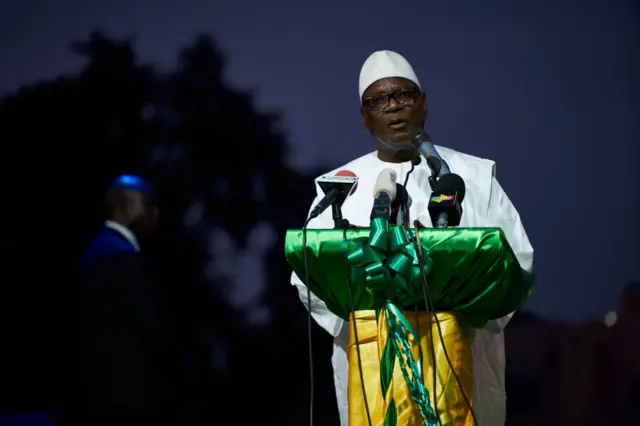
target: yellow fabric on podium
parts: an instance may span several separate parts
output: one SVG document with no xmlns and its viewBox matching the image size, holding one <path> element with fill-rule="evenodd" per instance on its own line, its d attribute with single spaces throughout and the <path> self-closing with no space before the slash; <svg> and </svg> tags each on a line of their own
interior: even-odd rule
<svg viewBox="0 0 640 426">
<path fill-rule="evenodd" d="M 380 363 L 382 352 L 388 337 L 388 326 L 383 309 L 378 320 L 374 310 L 355 311 L 355 316 L 365 389 L 372 426 L 384 426 L 387 409 L 393 397 L 397 410 L 397 426 L 413 426 L 423 425 L 417 406 L 410 397 L 409 390 L 401 371 L 398 362 L 395 363 L 392 382 L 387 395 L 383 396 L 380 381 Z M 438 415 L 443 426 L 473 426 L 473 418 L 446 358 L 436 322 L 432 313 L 432 331 L 437 373 L 435 394 L 433 388 L 433 371 L 432 354 L 427 329 L 428 321 L 427 312 L 416 313 L 405 310 L 404 315 L 420 337 L 420 343 L 423 355 L 423 372 L 425 385 L 429 392 L 431 405 Z M 445 347 L 453 368 L 457 375 L 468 399 L 471 404 L 473 384 L 471 341 L 471 329 L 457 313 L 438 312 L 437 317 L 439 321 Z M 350 339 L 347 353 L 349 364 L 348 399 L 349 426 L 368 426 L 368 422 L 360 375 L 356 340 L 353 330 L 353 313 L 350 317 Z M 419 352 L 415 339 L 410 336 L 411 349 L 414 359 L 418 360 Z M 437 395 L 437 407 L 434 403 L 434 395 Z"/>
</svg>

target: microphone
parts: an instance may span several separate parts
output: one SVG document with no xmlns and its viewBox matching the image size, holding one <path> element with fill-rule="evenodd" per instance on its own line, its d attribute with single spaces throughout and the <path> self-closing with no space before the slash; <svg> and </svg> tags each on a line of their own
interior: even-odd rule
<svg viewBox="0 0 640 426">
<path fill-rule="evenodd" d="M 409 223 L 409 210 L 412 204 L 412 200 L 406 189 L 402 184 L 396 183 L 396 191 L 397 195 L 395 199 L 392 203 L 392 206 L 390 222 L 397 225 L 402 226 Z"/>
<path fill-rule="evenodd" d="M 391 217 L 392 203 L 396 197 L 397 193 L 396 181 L 397 175 L 394 170 L 388 168 L 381 171 L 375 184 L 373 192 L 374 201 L 370 219 L 383 218 L 390 219 Z"/>
<path fill-rule="evenodd" d="M 334 175 L 326 174 L 316 179 L 316 183 L 320 186 L 325 195 L 319 203 L 314 207 L 309 216 L 309 219 L 314 219 L 324 212 L 329 206 L 336 205 L 341 205 L 349 195 L 353 194 L 357 188 L 357 184 L 359 179 L 352 171 L 346 170 L 341 170 Z M 334 210 L 334 216 L 337 214 Z"/>
<path fill-rule="evenodd" d="M 428 209 L 432 223 L 435 228 L 445 228 L 451 226 L 458 226 L 460 222 L 462 213 L 462 208 L 461 204 L 465 195 L 465 185 L 463 179 L 457 174 L 449 173 L 443 175 L 438 181 L 434 190 L 429 199 Z"/>
<path fill-rule="evenodd" d="M 434 176 L 440 179 L 443 175 L 451 173 L 448 165 L 438 153 L 430 139 L 430 136 L 422 129 L 418 129 L 415 135 L 412 139 L 412 143 L 415 147 L 425 159 Z"/>
</svg>

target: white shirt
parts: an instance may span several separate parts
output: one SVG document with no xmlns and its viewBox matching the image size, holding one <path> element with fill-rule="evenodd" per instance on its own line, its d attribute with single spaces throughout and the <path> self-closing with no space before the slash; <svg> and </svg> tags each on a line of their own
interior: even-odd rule
<svg viewBox="0 0 640 426">
<path fill-rule="evenodd" d="M 466 194 L 462 204 L 464 212 L 459 227 L 501 227 L 523 270 L 532 271 L 533 250 L 516 210 L 495 178 L 495 165 L 493 161 L 479 158 L 442 147 L 436 148 L 453 172 L 465 179 Z M 513 313 L 503 318 L 489 321 L 484 328 L 475 330 L 472 345 L 474 378 L 473 409 L 480 426 L 502 426 L 506 420 L 505 361 L 503 330 Z M 332 360 L 337 401 L 342 426 L 348 426 L 347 388 L 348 376 L 348 363 L 346 354 L 349 332 L 347 323 L 328 310 L 324 302 L 312 294 L 311 307 L 307 306 L 307 289 L 294 272 L 290 282 L 297 287 L 301 300 L 310 311 L 315 321 L 334 337 L 334 348 Z M 356 226 L 368 226 L 373 197 L 373 189 L 378 175 L 384 168 L 391 168 L 397 172 L 397 182 L 404 184 L 405 177 L 411 167 L 411 162 L 397 164 L 382 162 L 375 152 L 363 156 L 335 170 L 349 170 L 359 176 L 358 189 L 343 204 L 343 216 Z M 412 199 L 410 210 L 411 219 L 418 219 L 427 227 L 431 222 L 427 208 L 431 190 L 427 180 L 431 172 L 423 160 L 415 169 L 410 177 L 406 188 Z M 323 214 L 310 222 L 309 228 L 324 229 L 333 228 L 331 209 L 327 209 Z M 325 195 L 316 184 L 317 195 L 312 207 Z"/>
<path fill-rule="evenodd" d="M 104 226 L 115 231 L 124 237 L 134 248 L 137 252 L 141 251 L 139 246 L 138 241 L 134 234 L 130 229 L 119 223 L 111 220 L 106 220 Z"/>
</svg>

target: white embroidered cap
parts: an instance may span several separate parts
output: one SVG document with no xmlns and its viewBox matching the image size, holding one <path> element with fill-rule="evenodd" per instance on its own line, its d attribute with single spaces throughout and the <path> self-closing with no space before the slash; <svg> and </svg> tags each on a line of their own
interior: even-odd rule
<svg viewBox="0 0 640 426">
<path fill-rule="evenodd" d="M 396 52 L 385 50 L 375 52 L 369 56 L 362 66 L 359 79 L 359 89 L 360 101 L 362 104 L 362 98 L 365 91 L 370 85 L 379 80 L 385 78 L 398 77 L 405 78 L 415 83 L 421 89 L 419 81 L 413 69 L 407 60 L 401 55 Z"/>
</svg>

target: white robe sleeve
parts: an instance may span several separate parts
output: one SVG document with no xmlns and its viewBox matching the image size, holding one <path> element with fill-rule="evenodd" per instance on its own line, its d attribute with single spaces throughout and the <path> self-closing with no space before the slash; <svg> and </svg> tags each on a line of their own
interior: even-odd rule
<svg viewBox="0 0 640 426">
<path fill-rule="evenodd" d="M 533 264 L 533 249 L 521 222 L 519 214 L 498 182 L 495 177 L 492 177 L 491 187 L 485 226 L 490 227 L 501 227 L 522 268 L 528 272 L 532 272 Z M 508 323 L 514 313 L 513 312 L 506 316 L 495 320 L 491 320 L 485 325 L 484 329 L 496 333 L 500 333 Z"/>
<path fill-rule="evenodd" d="M 325 303 L 311 292 L 310 304 L 309 303 L 307 288 L 294 271 L 291 277 L 291 284 L 295 286 L 298 291 L 300 299 L 317 323 L 339 341 L 341 345 L 346 346 L 348 343 L 348 324 L 343 320 L 328 309 Z M 331 229 L 334 227 L 331 210 L 330 208 L 323 212 L 320 216 L 310 221 L 307 229 Z M 318 195 L 315 198 L 309 211 L 309 214 L 313 208 L 322 198 L 319 188 L 316 185 Z"/>
</svg>

